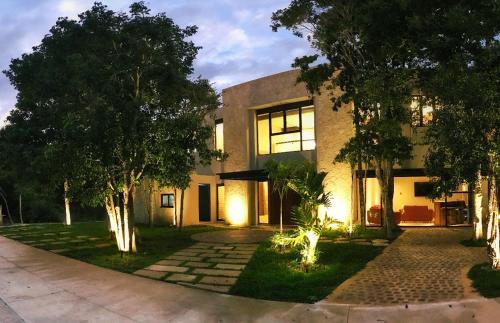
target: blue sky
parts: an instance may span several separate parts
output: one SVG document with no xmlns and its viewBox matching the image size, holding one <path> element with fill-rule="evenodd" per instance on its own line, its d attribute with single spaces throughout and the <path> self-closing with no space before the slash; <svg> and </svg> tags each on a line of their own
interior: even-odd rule
<svg viewBox="0 0 500 323">
<path fill-rule="evenodd" d="M 294 58 L 311 52 L 309 45 L 305 40 L 297 38 L 285 30 L 275 33 L 270 30 L 270 18 L 274 10 L 286 7 L 291 0 L 150 0 L 146 2 L 153 12 L 165 12 L 180 26 L 195 25 L 199 26 L 199 33 L 193 37 L 194 42 L 203 48 L 199 53 L 195 66 L 195 73 L 211 80 L 219 90 L 242 82 L 289 69 Z M 11 59 L 31 50 L 38 43 L 60 16 L 73 18 L 93 4 L 94 0 L 0 0 L 0 70 L 6 70 Z M 0 126 L 14 104 L 16 93 L 3 73 L 0 77 Z M 103 0 L 102 2 L 115 11 L 127 11 L 131 1 L 115 0 Z"/>
</svg>

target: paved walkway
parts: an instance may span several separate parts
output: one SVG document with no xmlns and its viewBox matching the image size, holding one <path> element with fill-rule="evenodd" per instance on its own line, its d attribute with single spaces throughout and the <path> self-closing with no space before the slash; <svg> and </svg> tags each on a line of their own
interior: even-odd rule
<svg viewBox="0 0 500 323">
<path fill-rule="evenodd" d="M 63 322 L 247 322 L 425 322 L 495 322 L 500 316 L 500 299 L 486 300 L 482 298 L 458 302 L 404 306 L 368 307 L 321 303 L 313 304 L 302 304 L 259 300 L 214 293 L 139 277 L 102 268 L 22 244 L 0 236 L 0 297 L 13 312 L 26 322 L 48 323 Z"/>
<path fill-rule="evenodd" d="M 364 270 L 342 284 L 323 302 L 332 303 L 371 304 L 400 304 L 429 303 L 463 299 L 474 295 L 466 276 L 467 272 L 473 264 L 487 261 L 486 251 L 482 248 L 467 248 L 458 243 L 462 240 L 469 239 L 471 235 L 470 228 L 453 229 L 449 228 L 407 229 L 398 239 L 387 247 L 382 254 L 369 263 Z"/>
<path fill-rule="evenodd" d="M 228 293 L 251 258 L 258 246 L 257 242 L 267 239 L 273 232 L 247 229 L 245 230 L 236 230 L 216 231 L 194 234 L 192 238 L 198 241 L 203 241 L 179 251 L 152 265 L 137 271 L 133 274 L 145 277 L 162 280 L 187 286 L 223 293 Z"/>
<path fill-rule="evenodd" d="M 257 248 L 258 244 L 234 244 L 212 243 L 204 243 L 200 242 L 173 254 L 155 264 L 135 272 L 134 274 L 150 278 L 159 279 L 192 287 L 225 293 L 229 292 L 230 288 L 235 284 L 237 279 Z"/>
</svg>

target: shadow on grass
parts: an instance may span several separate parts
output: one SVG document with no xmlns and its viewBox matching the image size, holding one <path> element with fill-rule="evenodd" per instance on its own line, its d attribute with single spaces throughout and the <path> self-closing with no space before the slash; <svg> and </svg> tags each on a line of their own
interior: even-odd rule
<svg viewBox="0 0 500 323">
<path fill-rule="evenodd" d="M 468 273 L 468 277 L 472 280 L 472 285 L 482 296 L 490 298 L 496 297 L 500 297 L 500 270 L 493 271 L 488 263 L 481 263 L 483 264 L 478 264 L 472 267 Z"/>
<path fill-rule="evenodd" d="M 486 247 L 487 245 L 487 243 L 485 239 L 473 240 L 475 239 L 467 239 L 469 240 L 464 240 L 460 241 L 460 244 L 467 247 Z"/>
<path fill-rule="evenodd" d="M 297 252 L 292 252 L 281 254 L 271 248 L 271 244 L 267 242 L 262 244 L 257 250 L 236 283 L 231 290 L 231 294 L 270 300 L 312 303 L 319 301 L 331 293 L 333 289 L 365 267 L 367 263 L 381 253 L 384 248 L 349 243 L 343 244 L 319 243 L 319 260 L 318 267 L 313 271 L 306 273 L 297 270 L 296 261 L 299 256 Z"/>
</svg>

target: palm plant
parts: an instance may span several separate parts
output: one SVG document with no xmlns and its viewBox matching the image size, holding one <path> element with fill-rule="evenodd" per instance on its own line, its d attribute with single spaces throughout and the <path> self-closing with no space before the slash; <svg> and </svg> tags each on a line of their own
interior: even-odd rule
<svg viewBox="0 0 500 323">
<path fill-rule="evenodd" d="M 277 192 L 279 196 L 280 200 L 280 233 L 283 234 L 283 201 L 287 194 L 289 188 L 288 183 L 290 179 L 293 175 L 294 170 L 297 166 L 292 161 L 282 162 L 278 162 L 272 159 L 266 162 L 265 167 L 272 184 L 273 191 Z"/>
<path fill-rule="evenodd" d="M 288 187 L 297 193 L 301 197 L 300 204 L 291 212 L 297 224 L 297 228 L 289 235 L 277 234 L 272 239 L 273 244 L 280 247 L 289 246 L 299 248 L 301 256 L 301 266 L 306 271 L 316 263 L 318 257 L 317 250 L 317 244 L 322 233 L 325 227 L 330 224 L 330 219 L 326 217 L 322 219 L 319 215 L 318 210 L 320 206 L 330 207 L 330 198 L 329 193 L 325 192 L 325 188 L 323 182 L 327 174 L 326 172 L 317 172 L 313 165 L 309 163 L 305 163 L 295 170 L 294 175 L 288 182 Z"/>
</svg>

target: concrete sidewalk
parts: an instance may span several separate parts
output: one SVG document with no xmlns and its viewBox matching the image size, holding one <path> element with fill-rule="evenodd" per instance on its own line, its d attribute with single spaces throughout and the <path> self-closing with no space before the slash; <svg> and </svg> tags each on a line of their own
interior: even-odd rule
<svg viewBox="0 0 500 323">
<path fill-rule="evenodd" d="M 10 318 L 0 317 L 0 322 L 18 321 L 37 322 L 160 322 L 168 321 L 179 322 L 442 322 L 495 322 L 500 315 L 500 300 L 477 299 L 435 304 L 411 305 L 407 309 L 403 306 L 369 307 L 320 303 L 314 304 L 302 304 L 266 301 L 213 293 L 134 276 L 105 269 L 24 245 L 0 236 L 0 298 L 5 302 L 4 307 Z M 0 308 L 0 316 L 4 313 Z"/>
</svg>

